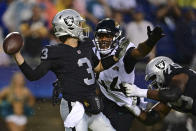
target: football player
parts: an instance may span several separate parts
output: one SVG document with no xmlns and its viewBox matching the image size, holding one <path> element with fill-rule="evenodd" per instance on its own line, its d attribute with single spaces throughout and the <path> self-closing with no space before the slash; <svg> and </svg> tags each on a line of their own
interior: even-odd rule
<svg viewBox="0 0 196 131">
<path fill-rule="evenodd" d="M 134 71 L 135 64 L 140 60 L 144 58 L 152 49 L 155 45 L 159 39 L 161 39 L 164 35 L 161 28 L 157 26 L 152 32 L 148 26 L 148 39 L 142 43 L 136 48 L 133 43 L 130 42 L 126 50 L 126 54 L 114 65 L 110 68 L 104 71 L 99 73 L 97 77 L 100 85 L 100 89 L 104 96 L 103 100 L 104 104 L 104 109 L 103 113 L 109 118 L 114 128 L 119 131 L 129 131 L 131 124 L 132 119 L 133 121 L 133 115 L 127 110 L 125 106 L 127 105 L 132 106 L 133 102 L 132 98 L 126 96 L 123 92 L 122 83 L 134 83 L 135 76 Z M 118 37 L 122 35 L 122 33 L 118 26 L 115 25 L 115 21 L 109 18 L 107 18 L 100 21 L 97 25 L 95 33 L 95 40 L 94 40 L 96 47 L 94 50 L 100 60 L 101 59 L 113 55 L 118 45 L 117 41 Z"/>
<path fill-rule="evenodd" d="M 195 87 L 196 81 L 196 72 L 188 67 L 184 67 L 173 62 L 170 58 L 162 56 L 152 59 L 147 65 L 146 70 L 146 74 L 145 78 L 147 81 L 151 81 L 150 85 L 150 89 L 141 89 L 136 86 L 137 85 L 123 84 L 126 88 L 126 92 L 127 96 L 134 96 L 145 97 L 159 101 L 161 101 L 154 105 L 152 109 L 148 111 L 141 111 L 138 106 L 137 108 L 136 105 L 134 108 L 130 107 L 129 109 L 142 121 L 147 124 L 153 124 L 157 122 L 166 116 L 170 111 L 172 109 L 182 112 L 187 113 L 191 113 L 196 116 L 196 99 L 195 101 L 196 93 Z"/>
<path fill-rule="evenodd" d="M 94 72 L 99 72 L 110 67 L 118 61 L 123 55 L 128 45 L 126 41 L 120 39 L 121 43 L 116 53 L 99 61 L 97 57 L 94 53 L 92 49 L 93 42 L 88 39 L 84 32 L 85 28 L 82 27 L 82 24 L 85 20 L 81 17 L 79 13 L 71 9 L 66 9 L 56 14 L 52 22 L 53 27 L 55 36 L 62 42 L 56 45 L 47 46 L 42 50 L 41 59 L 41 63 L 33 70 L 25 61 L 23 57 L 19 51 L 13 55 L 19 67 L 26 77 L 28 79 L 32 81 L 40 79 L 43 76 L 50 70 L 56 74 L 61 90 L 63 97 L 61 104 L 60 110 L 62 118 L 67 131 L 73 130 L 82 131 L 87 131 L 88 127 L 93 130 L 98 131 L 98 130 L 105 131 L 112 131 L 114 130 L 109 121 L 101 112 L 103 107 L 101 100 L 96 93 L 96 89 L 98 85 L 95 81 Z"/>
</svg>

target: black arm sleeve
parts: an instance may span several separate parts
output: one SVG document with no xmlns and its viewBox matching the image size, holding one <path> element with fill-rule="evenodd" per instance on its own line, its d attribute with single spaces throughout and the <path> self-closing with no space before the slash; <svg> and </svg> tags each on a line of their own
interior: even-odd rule
<svg viewBox="0 0 196 131">
<path fill-rule="evenodd" d="M 105 58 L 102 59 L 101 62 L 104 69 L 104 70 L 108 69 L 114 65 L 114 64 L 118 62 L 113 59 L 114 55 L 110 55 L 112 56 L 109 56 Z"/>
<path fill-rule="evenodd" d="M 49 61 L 42 61 L 40 65 L 36 67 L 37 68 L 33 70 L 24 60 L 24 63 L 21 65 L 19 67 L 24 74 L 28 80 L 33 81 L 37 80 L 44 76 L 48 71 L 49 70 L 51 65 Z"/>
<path fill-rule="evenodd" d="M 144 122 L 144 124 L 148 125 L 152 125 L 156 123 L 161 120 L 160 114 L 156 111 L 154 110 L 150 110 L 152 111 L 146 112 L 147 113 L 146 118 L 143 122 Z"/>
<path fill-rule="evenodd" d="M 94 68 L 99 64 L 99 60 L 97 56 L 93 53 L 92 61 L 93 61 Z"/>
<path fill-rule="evenodd" d="M 131 53 L 132 51 L 135 47 L 132 47 L 128 49 L 123 60 L 125 68 L 125 70 L 128 74 L 131 73 L 134 68 L 136 63 L 137 63 L 137 60 L 136 59 L 132 57 Z"/>
<path fill-rule="evenodd" d="M 160 101 L 165 102 L 174 102 L 175 101 L 181 96 L 182 92 L 180 88 L 176 87 L 170 87 L 169 89 L 165 89 L 159 90 L 159 96 L 158 96 L 160 100 Z"/>
</svg>

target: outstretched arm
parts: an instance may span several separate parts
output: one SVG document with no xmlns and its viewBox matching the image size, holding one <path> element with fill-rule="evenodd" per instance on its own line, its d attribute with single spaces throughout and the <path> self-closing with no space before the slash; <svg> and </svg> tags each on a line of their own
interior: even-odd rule
<svg viewBox="0 0 196 131">
<path fill-rule="evenodd" d="M 98 64 L 94 69 L 95 72 L 100 72 L 109 68 L 115 64 L 117 61 L 118 63 L 118 58 L 116 58 L 116 57 L 112 55 L 112 56 L 107 57 L 107 58 L 101 60 L 101 62 L 100 60 Z"/>
<path fill-rule="evenodd" d="M 160 90 L 148 89 L 141 89 L 135 85 L 125 84 L 124 86 L 126 89 L 126 95 L 129 96 L 133 96 L 146 97 L 150 99 L 153 99 L 158 101 L 167 102 L 172 102 L 177 100 L 181 95 L 184 91 L 186 84 L 188 80 L 188 75 L 183 73 L 179 74 L 174 76 L 169 84 L 168 88 L 158 89 Z"/>
<path fill-rule="evenodd" d="M 147 98 L 148 98 L 164 102 L 172 102 L 177 100 L 181 95 L 184 91 L 185 87 L 189 77 L 188 76 L 187 74 L 182 73 L 174 76 L 173 77 L 170 83 L 169 84 L 168 89 L 155 90 L 151 90 L 149 89 L 147 93 Z"/>
<path fill-rule="evenodd" d="M 147 29 L 148 39 L 142 43 L 139 44 L 137 48 L 133 49 L 132 50 L 130 56 L 131 54 L 131 57 L 137 60 L 143 59 L 154 47 L 159 40 L 166 35 L 164 35 L 162 30 L 161 27 L 156 26 L 158 27 L 156 27 L 151 31 L 150 27 L 148 25 Z"/>
<path fill-rule="evenodd" d="M 147 111 L 141 111 L 140 116 L 139 114 L 138 119 L 142 122 L 147 125 L 152 125 L 160 121 L 161 120 L 170 112 L 171 108 L 166 105 L 163 103 L 158 102 L 158 103 L 154 105 L 156 106 L 151 107 L 153 108 Z"/>
<path fill-rule="evenodd" d="M 51 65 L 49 61 L 45 61 L 41 62 L 42 63 L 33 70 L 25 61 L 23 57 L 20 52 L 17 52 L 17 53 L 13 55 L 16 62 L 21 70 L 24 74 L 28 80 L 33 81 L 37 80 L 44 76 L 48 71 L 49 70 Z"/>
<path fill-rule="evenodd" d="M 136 119 L 138 119 L 143 123 L 147 125 L 152 125 L 160 121 L 161 120 L 170 112 L 171 108 L 164 104 L 164 103 L 159 102 L 155 104 L 150 110 L 142 111 L 138 106 L 134 105 L 125 105 L 126 108 L 138 118 Z"/>
<path fill-rule="evenodd" d="M 95 72 L 100 72 L 104 70 L 108 69 L 114 65 L 116 63 L 125 55 L 127 47 L 128 47 L 129 43 L 128 39 L 124 38 L 126 37 L 121 37 L 119 41 L 117 42 L 119 42 L 119 46 L 118 47 L 116 50 L 115 54 L 102 59 L 99 62 L 98 58 L 94 58 L 96 57 L 95 55 L 93 59 L 98 59 L 94 61 L 97 61 L 93 63 L 97 63 L 94 69 Z"/>
</svg>

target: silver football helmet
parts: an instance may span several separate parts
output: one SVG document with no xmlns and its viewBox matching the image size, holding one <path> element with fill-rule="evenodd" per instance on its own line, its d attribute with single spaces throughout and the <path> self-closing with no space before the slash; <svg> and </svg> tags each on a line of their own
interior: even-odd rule
<svg viewBox="0 0 196 131">
<path fill-rule="evenodd" d="M 163 84 L 165 80 L 164 76 L 163 71 L 165 71 L 169 65 L 174 63 L 170 58 L 162 56 L 158 56 L 160 57 L 157 57 L 153 59 L 147 64 L 145 74 L 146 74 L 145 79 L 147 81 L 151 81 L 151 83 L 149 85 L 150 88 L 154 87 L 155 88 L 162 88 L 163 86 Z"/>
<path fill-rule="evenodd" d="M 84 21 L 85 23 L 85 19 L 82 18 L 79 13 L 74 10 L 70 9 L 65 9 L 56 14 L 53 19 L 52 22 L 53 27 L 55 36 L 58 37 L 62 36 L 69 35 L 73 37 L 79 38 L 81 40 L 86 37 L 88 37 L 89 32 L 88 29 L 89 28 L 82 28 L 81 25 Z M 85 36 L 84 34 L 85 31 Z"/>
</svg>

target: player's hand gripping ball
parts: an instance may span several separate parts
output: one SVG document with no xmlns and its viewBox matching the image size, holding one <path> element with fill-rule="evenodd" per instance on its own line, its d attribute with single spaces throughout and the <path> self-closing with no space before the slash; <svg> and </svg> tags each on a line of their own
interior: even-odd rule
<svg viewBox="0 0 196 131">
<path fill-rule="evenodd" d="M 3 46 L 4 52 L 10 55 L 12 55 L 16 53 L 22 48 L 23 44 L 23 39 L 20 33 L 18 32 L 13 32 L 9 33 L 6 37 L 3 42 Z"/>
</svg>

